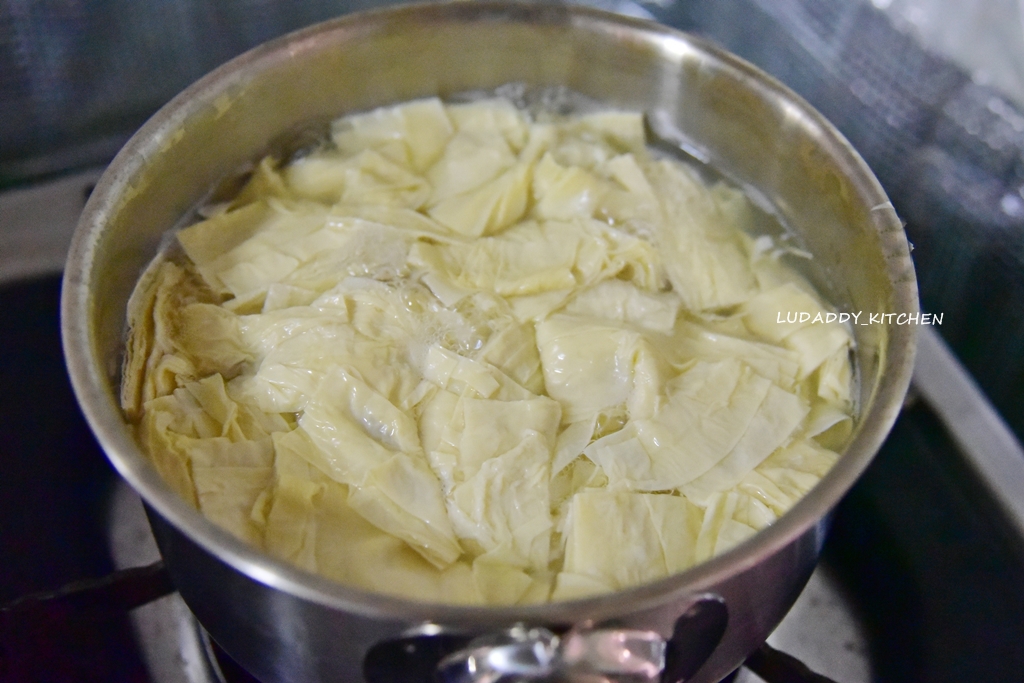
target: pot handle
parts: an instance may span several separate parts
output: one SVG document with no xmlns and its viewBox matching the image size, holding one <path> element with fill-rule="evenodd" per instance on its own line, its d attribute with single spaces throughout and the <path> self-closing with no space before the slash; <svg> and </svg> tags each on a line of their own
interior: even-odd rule
<svg viewBox="0 0 1024 683">
<path fill-rule="evenodd" d="M 699 597 L 675 622 L 672 636 L 666 646 L 666 660 L 660 683 L 683 683 L 693 677 L 714 652 L 725 633 L 728 622 L 728 611 L 724 599 L 720 596 L 708 593 Z"/>
<path fill-rule="evenodd" d="M 445 632 L 437 627 L 373 646 L 364 661 L 364 676 L 369 683 L 396 683 L 400 681 L 439 681 L 443 683 L 501 683 L 509 681 L 573 680 L 574 676 L 606 677 L 624 683 L 684 683 L 695 674 L 714 651 L 725 632 L 728 616 L 724 600 L 718 595 L 704 594 L 697 597 L 675 622 L 672 637 L 666 640 L 655 631 L 615 628 L 575 628 L 559 635 L 548 629 L 519 624 L 505 631 L 472 639 Z"/>
</svg>

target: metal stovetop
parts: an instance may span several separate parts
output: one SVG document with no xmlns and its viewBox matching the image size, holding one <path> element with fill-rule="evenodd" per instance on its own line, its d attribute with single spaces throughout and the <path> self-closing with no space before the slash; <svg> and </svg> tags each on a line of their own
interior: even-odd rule
<svg viewBox="0 0 1024 683">
<path fill-rule="evenodd" d="M 1024 463 L 1019 444 L 942 340 L 950 342 L 1019 435 L 1024 433 L 1024 411 L 1019 403 L 1024 377 L 1024 116 L 1013 101 L 894 30 L 873 6 L 890 6 L 880 0 L 732 0 L 716 2 L 603 0 L 592 4 L 637 12 L 710 37 L 776 75 L 823 111 L 865 156 L 908 223 L 925 309 L 946 314 L 942 328 L 924 328 L 912 395 L 880 454 L 836 510 L 820 569 L 770 642 L 843 683 L 873 680 L 939 682 L 1024 680 Z M 198 2 L 93 3 L 89 11 L 127 19 L 118 24 L 87 18 L 86 4 L 69 1 L 60 12 L 43 2 L 34 13 L 4 13 L 14 4 L 0 0 L 0 32 L 14 30 L 14 42 L 0 42 L 0 67 L 14 69 L 0 83 L 0 111 L 13 117 L 36 96 L 42 103 L 16 127 L 9 116 L 0 126 L 0 184 L 32 179 L 0 195 L 0 602 L 151 559 L 152 547 L 136 505 L 96 446 L 71 393 L 59 345 L 59 274 L 77 216 L 101 169 L 59 171 L 103 162 L 150 111 L 206 69 L 277 32 L 348 9 L 380 3 L 375 0 L 314 0 L 288 16 L 253 10 L 245 0 L 225 2 L 220 14 L 200 10 Z M 205 683 L 209 671 L 185 656 L 202 648 L 202 638 L 183 605 L 173 595 L 139 609 L 57 632 L 33 633 L 0 618 L 0 681 L 15 680 L 11 661 L 32 661 L 34 680 Z M 220 20 L 228 41 L 194 41 Z M 45 31 L 53 54 L 30 48 L 34 30 Z M 115 28 L 123 33 L 124 44 L 100 44 Z M 8 164 L 17 142 L 33 154 Z M 56 67 L 77 55 L 81 66 L 62 70 Z M 189 59 L 160 61 L 183 51 Z"/>
<path fill-rule="evenodd" d="M 843 683 L 885 680 L 949 681 L 1018 679 L 1024 665 L 1018 642 L 1024 623 L 1024 455 L 1014 437 L 934 331 L 924 328 L 913 390 L 907 406 L 880 455 L 837 510 L 823 561 L 804 594 L 768 642 Z M 9 225 L 28 220 L 10 234 L 27 236 L 0 245 L 0 329 L 5 330 L 0 377 L 0 459 L 5 469 L 0 481 L 0 543 L 6 560 L 0 564 L 0 603 L 33 591 L 151 561 L 156 552 L 137 498 L 111 471 L 80 416 L 65 375 L 58 337 L 59 255 L 65 251 L 75 217 L 98 173 L 95 169 L 21 191 L 0 194 L 0 220 Z M 95 629 L 88 643 L 44 643 L 38 657 L 59 673 L 52 680 L 150 681 L 154 683 L 205 683 L 216 680 L 205 661 L 203 636 L 181 601 L 172 595 Z M 5 632 L 3 645 L 11 649 L 20 636 Z M 28 250 L 35 260 L 17 259 L 19 244 Z M 756 682 L 755 675 L 742 671 L 737 681 Z M 45 229 L 31 222 L 45 216 Z"/>
</svg>

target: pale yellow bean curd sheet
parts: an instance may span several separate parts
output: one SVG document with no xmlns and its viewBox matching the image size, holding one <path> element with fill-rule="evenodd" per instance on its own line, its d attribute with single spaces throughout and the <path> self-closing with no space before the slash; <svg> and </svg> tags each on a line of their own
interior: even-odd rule
<svg viewBox="0 0 1024 683">
<path fill-rule="evenodd" d="M 178 245 L 149 268 L 129 304 L 130 333 L 122 389 L 122 403 L 154 465 L 173 487 L 215 523 L 275 556 L 349 585 L 433 602 L 507 604 L 569 599 L 627 587 L 676 573 L 729 548 L 777 519 L 831 467 L 852 426 L 850 332 L 840 324 L 778 324 L 778 312 L 831 312 L 802 277 L 780 261 L 778 243 L 748 234 L 753 208 L 744 193 L 720 183 L 707 185 L 695 170 L 647 151 L 641 115 L 621 112 L 532 117 L 501 98 L 449 106 L 431 98 L 335 121 L 330 144 L 285 166 L 265 158 L 237 197 L 176 234 Z"/>
</svg>

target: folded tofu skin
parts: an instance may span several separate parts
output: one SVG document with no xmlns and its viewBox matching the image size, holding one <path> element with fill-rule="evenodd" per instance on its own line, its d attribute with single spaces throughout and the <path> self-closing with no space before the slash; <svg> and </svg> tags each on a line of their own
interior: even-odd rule
<svg viewBox="0 0 1024 683">
<path fill-rule="evenodd" d="M 147 269 L 131 299 L 121 401 L 141 446 L 170 486 L 216 524 L 274 556 L 349 586 L 430 602 L 506 605 L 573 599 L 629 587 L 678 573 L 736 545 L 776 520 L 827 473 L 852 430 L 852 337 L 846 325 L 820 322 L 832 309 L 780 254 L 779 238 L 751 234 L 753 204 L 742 191 L 648 147 L 641 113 L 605 111 L 567 115 L 530 112 L 499 96 L 453 104 L 425 99 L 338 119 L 324 145 L 294 160 L 262 159 L 232 199 L 206 208 Z M 784 322 L 795 312 L 810 312 L 807 323 Z"/>
</svg>

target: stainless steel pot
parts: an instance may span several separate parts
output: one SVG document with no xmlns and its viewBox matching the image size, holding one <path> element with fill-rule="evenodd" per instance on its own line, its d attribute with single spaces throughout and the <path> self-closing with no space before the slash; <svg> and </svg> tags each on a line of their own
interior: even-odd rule
<svg viewBox="0 0 1024 683">
<path fill-rule="evenodd" d="M 113 464 L 143 497 L 166 564 L 180 593 L 208 631 L 230 655 L 263 681 L 357 681 L 368 653 L 382 662 L 395 654 L 380 644 L 413 635 L 465 645 L 469 634 L 500 634 L 482 647 L 507 647 L 534 626 L 589 634 L 589 646 L 625 635 L 668 642 L 669 664 L 679 665 L 679 649 L 707 637 L 692 670 L 711 653 L 693 681 L 717 681 L 739 665 L 768 635 L 795 600 L 817 561 L 830 511 L 863 471 L 892 425 L 908 386 L 914 353 L 915 329 L 894 320 L 855 327 L 861 417 L 844 456 L 820 484 L 775 524 L 724 555 L 657 583 L 591 599 L 527 607 L 479 608 L 445 606 L 372 594 L 310 575 L 244 544 L 202 517 L 162 481 L 134 441 L 117 403 L 127 297 L 162 238 L 215 184 L 266 152 L 282 135 L 354 111 L 434 94 L 442 96 L 516 82 L 532 87 L 563 86 L 612 106 L 643 110 L 663 137 L 685 136 L 686 148 L 770 200 L 815 257 L 825 294 L 851 312 L 917 313 L 916 281 L 902 225 L 867 166 L 835 129 L 797 96 L 755 68 L 701 40 L 655 24 L 563 5 L 458 2 L 403 7 L 349 16 L 286 36 L 240 56 L 196 83 L 158 112 L 126 145 L 100 181 L 82 216 L 67 263 L 62 304 L 64 345 L 72 383 L 88 420 Z M 446 662 L 463 676 L 472 651 Z M 689 678 L 692 671 L 677 667 L 670 679 Z M 370 677 L 385 680 L 371 665 Z"/>
</svg>

